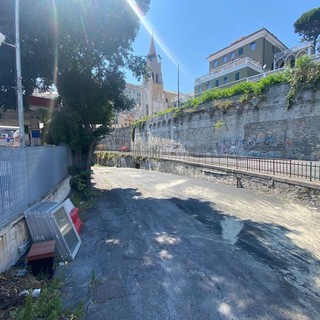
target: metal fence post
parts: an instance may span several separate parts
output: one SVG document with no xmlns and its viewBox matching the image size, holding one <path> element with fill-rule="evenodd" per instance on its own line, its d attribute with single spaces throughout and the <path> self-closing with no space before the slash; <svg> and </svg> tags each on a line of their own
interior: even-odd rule
<svg viewBox="0 0 320 320">
<path fill-rule="evenodd" d="M 312 181 L 312 163 L 310 160 L 310 181 Z"/>
<path fill-rule="evenodd" d="M 273 159 L 273 175 L 275 175 L 275 159 Z"/>
<path fill-rule="evenodd" d="M 290 169 L 289 167 L 290 178 L 292 175 L 292 162 L 290 159 Z"/>
</svg>

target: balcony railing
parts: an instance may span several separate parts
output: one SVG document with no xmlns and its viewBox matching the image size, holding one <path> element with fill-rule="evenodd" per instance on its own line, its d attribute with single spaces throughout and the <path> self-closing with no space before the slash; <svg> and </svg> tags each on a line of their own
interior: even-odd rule
<svg viewBox="0 0 320 320">
<path fill-rule="evenodd" d="M 227 83 L 228 84 L 222 84 L 214 88 L 222 88 L 234 85 L 240 82 L 255 82 L 260 80 L 260 79 L 265 77 L 271 74 L 274 74 L 282 72 L 286 69 L 283 68 L 278 68 L 280 69 L 277 69 L 262 73 L 249 77 L 243 78 L 239 80 Z M 203 91 L 198 93 L 193 94 L 196 96 L 198 96 L 204 93 L 206 90 Z M 320 54 L 319 56 L 319 61 L 320 59 Z M 212 89 L 211 87 L 210 89 Z"/>
<path fill-rule="evenodd" d="M 240 59 L 237 59 L 231 62 L 225 64 L 212 70 L 207 74 L 196 79 L 195 81 L 195 85 L 197 85 L 213 79 L 217 77 L 218 76 L 222 76 L 223 74 L 232 72 L 234 68 L 234 70 L 247 66 L 252 68 L 258 72 L 263 72 L 263 70 L 261 64 L 248 57 Z"/>
<path fill-rule="evenodd" d="M 288 56 L 291 53 L 295 53 L 303 49 L 306 49 L 308 52 L 308 49 L 312 47 L 312 43 L 310 42 L 306 43 L 303 43 L 293 47 L 285 50 L 281 52 L 275 54 L 274 57 L 275 60 L 279 59 L 279 58 Z"/>
</svg>

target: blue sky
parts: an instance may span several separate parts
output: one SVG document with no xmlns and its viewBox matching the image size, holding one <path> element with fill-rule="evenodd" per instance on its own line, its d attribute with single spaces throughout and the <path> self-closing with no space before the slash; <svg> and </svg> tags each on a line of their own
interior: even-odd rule
<svg viewBox="0 0 320 320">
<path fill-rule="evenodd" d="M 299 44 L 301 36 L 294 33 L 293 24 L 303 13 L 320 5 L 319 0 L 271 0 L 265 1 L 254 0 L 151 0 L 150 9 L 145 17 L 162 44 L 156 43 L 156 52 L 162 56 L 162 69 L 165 89 L 171 91 L 177 91 L 177 65 L 180 64 L 180 92 L 192 92 L 195 78 L 208 73 L 208 64 L 205 58 L 210 54 L 228 45 L 236 39 L 250 34 L 261 28 L 265 27 L 289 47 Z M 134 52 L 139 55 L 146 55 L 149 49 L 151 36 L 142 24 L 140 30 L 133 46 Z M 127 81 L 131 83 L 140 83 L 127 72 Z"/>
</svg>

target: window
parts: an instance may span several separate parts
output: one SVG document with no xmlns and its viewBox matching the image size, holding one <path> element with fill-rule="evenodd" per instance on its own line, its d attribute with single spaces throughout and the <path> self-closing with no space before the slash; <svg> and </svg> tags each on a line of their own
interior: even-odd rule
<svg viewBox="0 0 320 320">
<path fill-rule="evenodd" d="M 215 60 L 213 64 L 213 65 L 215 69 L 218 65 L 218 60 Z"/>
<path fill-rule="evenodd" d="M 210 88 L 210 82 L 207 82 L 205 86 L 206 90 L 209 90 Z"/>
<path fill-rule="evenodd" d="M 232 52 L 230 55 L 230 59 L 233 60 L 235 59 L 235 52 Z"/>
<path fill-rule="evenodd" d="M 227 61 L 227 56 L 224 56 L 223 59 L 223 63 L 226 63 Z"/>
<path fill-rule="evenodd" d="M 256 42 L 252 42 L 250 45 L 250 50 L 253 51 L 256 49 Z"/>
<path fill-rule="evenodd" d="M 223 82 L 225 84 L 227 84 L 228 80 L 227 77 L 224 77 Z"/>
<path fill-rule="evenodd" d="M 215 86 L 218 87 L 219 85 L 219 80 L 216 80 L 215 82 Z"/>
<path fill-rule="evenodd" d="M 241 73 L 237 72 L 235 74 L 235 81 L 239 80 L 240 78 L 240 74 Z"/>
<path fill-rule="evenodd" d="M 238 49 L 238 54 L 239 56 L 243 55 L 243 47 L 242 47 Z"/>
</svg>

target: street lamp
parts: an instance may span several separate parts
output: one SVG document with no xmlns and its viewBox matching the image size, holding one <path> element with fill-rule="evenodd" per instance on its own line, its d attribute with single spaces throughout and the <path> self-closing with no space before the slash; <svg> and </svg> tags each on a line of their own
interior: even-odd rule
<svg viewBox="0 0 320 320">
<path fill-rule="evenodd" d="M 25 146 L 24 129 L 24 124 L 23 105 L 22 84 L 21 67 L 20 44 L 19 20 L 19 0 L 15 0 L 15 32 L 16 40 L 15 45 L 11 44 L 5 42 L 6 36 L 0 33 L 0 47 L 2 43 L 15 48 L 16 58 L 16 90 L 18 110 L 19 131 L 20 141 L 20 146 L 23 147 Z"/>
</svg>

